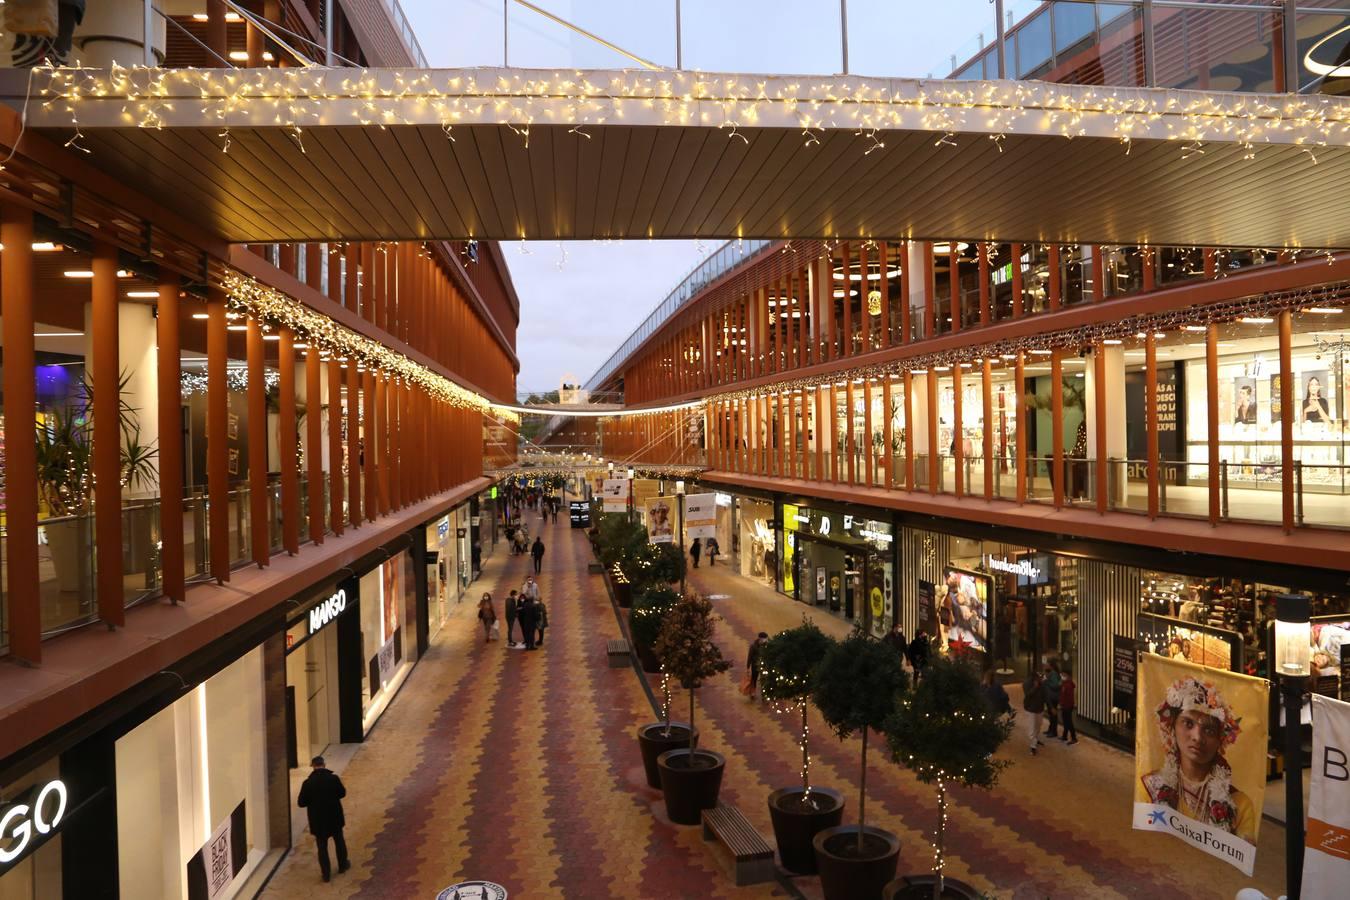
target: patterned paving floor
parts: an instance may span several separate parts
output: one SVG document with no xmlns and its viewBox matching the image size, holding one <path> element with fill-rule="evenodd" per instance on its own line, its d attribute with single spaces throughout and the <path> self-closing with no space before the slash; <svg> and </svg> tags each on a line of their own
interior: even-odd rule
<svg viewBox="0 0 1350 900">
<path fill-rule="evenodd" d="M 541 581 L 552 625 L 542 652 L 526 653 L 483 642 L 470 599 L 489 589 L 499 599 L 526 577 L 529 561 L 497 553 L 346 770 L 348 839 L 354 869 L 321 884 L 309 837 L 289 855 L 263 896 L 277 898 L 433 898 L 440 889 L 463 879 L 501 882 L 514 898 L 696 898 L 819 897 L 818 881 L 806 878 L 738 889 L 697 829 L 672 825 L 665 817 L 660 795 L 646 786 L 633 732 L 654 717 L 636 673 L 607 667 L 603 645 L 620 631 L 600 578 L 585 571 L 591 554 L 583 535 L 562 523 L 542 528 L 548 548 Z M 1037 758 L 1028 757 L 1020 740 L 1006 750 L 1013 763 L 994 792 L 958 792 L 952 799 L 948 823 L 949 872 L 998 897 L 1230 897 L 1252 884 L 1273 895 L 1282 881 L 1282 828 L 1268 821 L 1262 825 L 1255 878 L 1251 879 L 1166 837 L 1129 830 L 1132 759 L 1087 739 L 1071 747 L 1054 742 Z M 721 566 L 692 573 L 691 584 L 717 596 L 722 648 L 737 668 L 699 693 L 701 744 L 727 756 L 723 795 L 771 837 L 765 798 L 773 789 L 794 783 L 799 762 L 793 722 L 740 695 L 736 687 L 750 636 L 795 625 L 807 609 Z M 929 863 L 936 806 L 932 791 L 874 754 L 868 773 L 868 820 L 900 835 L 902 871 L 919 872 Z M 848 822 L 856 809 L 857 742 L 838 742 L 814 720 L 813 781 L 845 792 Z M 823 614 L 821 627 L 843 635 L 847 624 Z"/>
</svg>

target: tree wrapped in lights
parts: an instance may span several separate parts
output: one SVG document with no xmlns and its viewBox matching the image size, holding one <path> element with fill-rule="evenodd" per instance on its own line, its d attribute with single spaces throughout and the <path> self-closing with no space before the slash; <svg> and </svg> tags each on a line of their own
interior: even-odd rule
<svg viewBox="0 0 1350 900">
<path fill-rule="evenodd" d="M 857 842 L 858 854 L 862 855 L 865 839 L 865 803 L 868 730 L 882 731 L 886 720 L 895 711 L 897 700 L 907 687 L 908 680 L 897 654 L 888 646 L 858 630 L 846 639 L 830 648 L 816 668 L 811 697 L 823 717 L 842 741 L 861 731 L 861 753 Z"/>
<path fill-rule="evenodd" d="M 710 600 L 705 596 L 691 592 L 680 599 L 664 616 L 654 649 L 666 673 L 679 680 L 689 694 L 690 755 L 692 760 L 695 746 L 694 728 L 695 698 L 696 691 L 708 679 L 729 669 L 732 663 L 724 659 L 713 637 L 715 621 Z"/>
<path fill-rule="evenodd" d="M 770 638 L 760 651 L 760 688 L 765 698 L 774 704 L 777 712 L 799 711 L 801 718 L 801 738 L 802 764 L 801 773 L 804 804 L 813 804 L 809 774 L 809 733 L 807 710 L 815 672 L 826 655 L 835 644 L 834 640 L 825 634 L 812 622 L 804 618 L 802 624 L 794 628 L 785 630 Z"/>
<path fill-rule="evenodd" d="M 1013 727 L 1012 718 L 994 714 L 984 696 L 978 671 L 972 661 L 949 657 L 936 657 L 929 663 L 915 689 L 902 699 L 883 725 L 892 759 L 912 771 L 920 782 L 937 786 L 939 815 L 934 844 L 934 898 L 941 898 L 944 887 L 946 811 L 946 792 L 949 784 L 992 789 L 1007 761 L 992 758 L 1001 744 L 1008 738 Z"/>
</svg>

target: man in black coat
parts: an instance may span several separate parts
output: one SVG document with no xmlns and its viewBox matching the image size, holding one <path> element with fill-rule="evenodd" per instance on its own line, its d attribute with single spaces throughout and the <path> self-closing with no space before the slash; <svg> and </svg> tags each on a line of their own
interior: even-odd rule
<svg viewBox="0 0 1350 900">
<path fill-rule="evenodd" d="M 337 775 L 326 768 L 323 757 L 317 756 L 312 759 L 313 770 L 302 785 L 298 798 L 298 806 L 307 810 L 309 827 L 316 840 L 320 867 L 324 883 L 330 881 L 331 871 L 327 842 L 332 838 L 336 852 L 339 874 L 347 871 L 350 866 L 343 832 L 345 821 L 341 800 L 346 796 L 345 788 Z"/>
<path fill-rule="evenodd" d="M 531 651 L 536 649 L 536 642 L 538 618 L 538 608 L 534 599 L 527 594 L 517 606 L 517 615 L 519 619 L 525 642 L 525 649 Z"/>
</svg>

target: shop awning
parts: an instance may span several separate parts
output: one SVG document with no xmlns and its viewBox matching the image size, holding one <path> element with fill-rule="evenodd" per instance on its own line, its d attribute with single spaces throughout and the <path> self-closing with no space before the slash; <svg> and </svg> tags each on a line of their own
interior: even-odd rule
<svg viewBox="0 0 1350 900">
<path fill-rule="evenodd" d="M 952 238 L 1077 243 L 1335 248 L 1350 246 L 1344 187 L 1350 182 L 1350 100 L 1326 96 L 1263 95 L 1013 82 L 972 82 L 629 71 L 270 69 L 255 70 L 74 70 L 34 75 L 27 127 L 89 151 L 91 161 L 233 242 L 458 238 L 525 239 L 712 238 Z M 3 72 L 0 91 L 11 106 L 22 107 L 29 85 L 27 72 Z"/>
</svg>

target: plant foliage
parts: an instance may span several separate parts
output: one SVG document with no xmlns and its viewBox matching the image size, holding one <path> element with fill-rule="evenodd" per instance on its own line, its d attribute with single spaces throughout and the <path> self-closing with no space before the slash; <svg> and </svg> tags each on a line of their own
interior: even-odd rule
<svg viewBox="0 0 1350 900">
<path fill-rule="evenodd" d="M 898 655 L 890 647 L 858 631 L 837 643 L 827 651 L 816 669 L 811 696 L 813 702 L 839 738 L 845 739 L 864 728 L 882 729 L 884 721 L 895 711 L 897 699 L 907 686 L 907 678 Z"/>
<path fill-rule="evenodd" d="M 685 573 L 685 562 L 684 555 L 676 545 L 668 543 L 656 544 L 644 543 L 630 560 L 621 563 L 630 581 L 640 588 L 649 585 L 668 585 L 679 581 Z"/>
<path fill-rule="evenodd" d="M 647 647 L 653 647 L 661 630 L 662 623 L 668 611 L 679 602 L 680 594 L 666 585 L 650 587 L 637 597 L 629 611 L 630 634 L 635 644 Z"/>
<path fill-rule="evenodd" d="M 597 534 L 597 551 L 604 566 L 608 568 L 617 563 L 623 564 L 627 561 L 636 558 L 640 550 L 647 545 L 647 530 L 641 525 L 632 521 L 627 515 L 620 513 L 610 513 L 600 516 Z"/>
<path fill-rule="evenodd" d="M 665 615 L 653 649 L 666 671 L 687 689 L 697 689 L 708 679 L 730 668 L 731 663 L 724 659 L 713 638 L 714 620 L 711 601 L 699 594 L 691 593 L 684 595 Z"/>
<path fill-rule="evenodd" d="M 901 700 L 886 722 L 884 728 L 893 760 L 913 771 L 920 782 L 954 782 L 970 787 L 993 788 L 1007 761 L 994 759 L 993 755 L 1010 734 L 1013 727 L 1012 719 L 992 713 L 982 691 L 978 672 L 973 662 L 939 656 L 930 661 L 916 687 Z"/>
<path fill-rule="evenodd" d="M 760 652 L 760 688 L 765 698 L 771 701 L 803 701 L 810 695 L 813 680 L 817 667 L 836 641 L 826 635 L 811 621 L 805 619 L 801 625 L 780 632 L 768 640 Z"/>
</svg>

